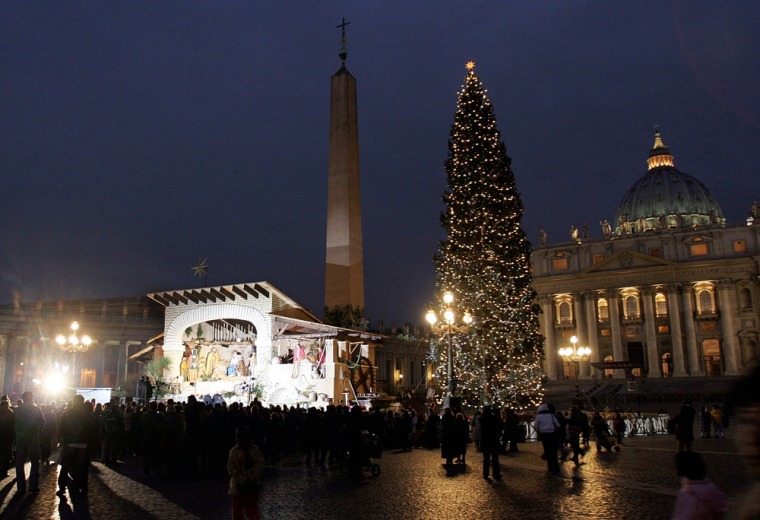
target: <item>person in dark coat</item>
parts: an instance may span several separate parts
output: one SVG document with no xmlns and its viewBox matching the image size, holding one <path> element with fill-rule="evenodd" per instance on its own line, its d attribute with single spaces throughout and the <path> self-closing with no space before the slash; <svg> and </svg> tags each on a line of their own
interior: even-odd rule
<svg viewBox="0 0 760 520">
<path fill-rule="evenodd" d="M 496 481 L 501 479 L 499 458 L 501 447 L 500 441 L 501 433 L 504 427 L 499 413 L 490 406 L 485 406 L 481 418 L 481 450 L 483 454 L 483 478 L 489 479 L 489 469 L 492 470 L 493 477 Z"/>
<path fill-rule="evenodd" d="M 519 420 L 514 410 L 510 408 L 506 410 L 505 431 L 505 449 L 508 443 L 508 452 L 519 452 L 517 444 L 519 441 L 520 434 L 519 429 Z"/>
<path fill-rule="evenodd" d="M 45 423 L 44 415 L 34 402 L 32 391 L 27 391 L 22 394 L 22 400 L 15 412 L 16 481 L 17 489 L 20 493 L 26 493 L 25 463 L 27 459 L 31 462 L 29 481 L 30 492 L 39 492 L 40 441 L 40 432 Z"/>
<path fill-rule="evenodd" d="M 678 451 L 692 451 L 692 444 L 694 440 L 694 432 L 693 434 L 694 421 L 696 413 L 690 402 L 686 402 L 682 407 L 679 413 L 675 416 L 673 420 L 675 427 L 675 434 L 678 445 Z"/>
<path fill-rule="evenodd" d="M 457 426 L 456 419 L 451 409 L 452 408 L 445 408 L 441 421 L 442 429 L 441 458 L 445 459 L 445 464 L 448 468 L 452 466 L 454 457 L 457 456 Z"/>
<path fill-rule="evenodd" d="M 465 417 L 463 413 L 457 413 L 456 417 L 457 425 L 457 458 L 456 462 L 460 464 L 466 464 L 466 459 L 467 445 L 470 439 L 469 430 L 469 422 Z"/>
<path fill-rule="evenodd" d="M 3 395 L 0 401 L 0 479 L 8 477 L 8 471 L 11 467 L 12 451 L 15 434 L 15 417 L 13 412 L 10 408 L 10 402 L 7 396 Z"/>
<path fill-rule="evenodd" d="M 60 469 L 58 479 L 58 490 L 57 495 L 65 501 L 65 492 L 70 482 L 73 482 L 72 494 L 86 491 L 85 478 L 85 454 L 88 444 L 87 432 L 86 428 L 90 420 L 94 420 L 85 407 L 83 395 L 75 395 L 71 407 L 66 409 L 62 414 L 59 427 L 59 435 L 61 448 Z"/>
</svg>

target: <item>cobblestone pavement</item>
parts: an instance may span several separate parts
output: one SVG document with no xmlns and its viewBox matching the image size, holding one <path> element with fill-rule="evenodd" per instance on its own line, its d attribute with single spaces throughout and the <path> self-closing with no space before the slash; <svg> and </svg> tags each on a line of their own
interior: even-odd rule
<svg viewBox="0 0 760 520">
<path fill-rule="evenodd" d="M 578 469 L 570 462 L 563 462 L 561 475 L 550 475 L 540 457 L 541 447 L 538 443 L 521 444 L 519 453 L 501 457 L 502 481 L 487 481 L 482 478 L 479 454 L 470 445 L 467 464 L 463 472 L 446 475 L 438 451 L 416 450 L 409 452 L 386 451 L 379 461 L 383 471 L 378 478 L 348 479 L 339 470 L 305 466 L 296 458 L 287 459 L 277 466 L 266 469 L 260 507 L 263 518 L 280 520 L 313 519 L 434 519 L 465 517 L 469 519 L 528 518 L 532 519 L 666 519 L 670 517 L 679 483 L 672 468 L 675 442 L 672 436 L 626 438 L 621 452 L 597 453 L 593 443 Z M 138 461 L 126 461 L 113 470 L 98 463 L 93 464 L 89 496 L 61 501 L 56 495 L 57 466 L 43 468 L 40 494 L 17 495 L 13 472 L 0 483 L 0 518 L 49 519 L 221 519 L 230 517 L 226 478 L 222 477 L 175 481 L 143 476 Z M 733 442 L 722 439 L 697 439 L 694 447 L 706 457 L 710 476 L 734 503 L 748 484 Z"/>
</svg>

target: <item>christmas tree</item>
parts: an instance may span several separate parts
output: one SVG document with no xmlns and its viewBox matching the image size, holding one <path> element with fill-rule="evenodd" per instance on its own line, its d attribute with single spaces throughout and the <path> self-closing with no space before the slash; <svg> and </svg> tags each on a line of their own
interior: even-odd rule
<svg viewBox="0 0 760 520">
<path fill-rule="evenodd" d="M 542 399 L 541 379 L 542 338 L 539 332 L 538 309 L 531 283 L 530 258 L 531 246 L 520 226 L 523 208 L 505 146 L 501 140 L 492 105 L 483 86 L 474 71 L 474 63 L 469 62 L 465 84 L 458 95 L 457 110 L 449 141 L 449 157 L 445 164 L 449 189 L 442 195 L 447 209 L 440 217 L 448 238 L 441 242 L 435 259 L 438 294 L 453 293 L 457 315 L 471 314 L 471 325 L 441 330 L 441 341 L 452 343 L 455 394 L 471 404 L 493 404 L 522 410 L 536 406 Z M 439 366 L 444 373 L 448 360 L 447 343 L 440 343 Z M 441 301 L 437 302 L 443 310 L 451 305 Z"/>
</svg>

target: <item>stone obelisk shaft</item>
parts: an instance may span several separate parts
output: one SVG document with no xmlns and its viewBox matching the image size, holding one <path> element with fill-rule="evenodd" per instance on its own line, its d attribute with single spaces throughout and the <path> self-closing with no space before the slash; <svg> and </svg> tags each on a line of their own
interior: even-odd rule
<svg viewBox="0 0 760 520">
<path fill-rule="evenodd" d="M 331 84 L 328 196 L 326 255 L 325 305 L 329 310 L 336 306 L 364 307 L 363 253 L 361 212 L 356 81 L 344 66 L 332 77 Z"/>
</svg>

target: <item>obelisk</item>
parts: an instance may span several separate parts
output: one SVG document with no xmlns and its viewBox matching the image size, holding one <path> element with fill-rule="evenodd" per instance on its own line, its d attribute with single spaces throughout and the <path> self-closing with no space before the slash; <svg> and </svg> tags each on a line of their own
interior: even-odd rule
<svg viewBox="0 0 760 520">
<path fill-rule="evenodd" d="M 328 192 L 326 255 L 325 307 L 327 311 L 337 307 L 364 308 L 363 256 L 358 138 L 358 125 L 356 91 L 356 81 L 346 68 L 345 61 L 347 56 L 345 30 L 347 23 L 343 18 L 343 23 L 337 27 L 342 28 L 341 67 L 331 78 L 330 130 L 329 143 Z"/>
</svg>

